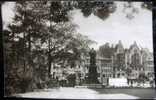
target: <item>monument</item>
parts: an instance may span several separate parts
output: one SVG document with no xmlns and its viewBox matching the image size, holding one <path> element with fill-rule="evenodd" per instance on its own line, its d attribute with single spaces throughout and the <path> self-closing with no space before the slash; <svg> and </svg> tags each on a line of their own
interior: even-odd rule
<svg viewBox="0 0 156 100">
<path fill-rule="evenodd" d="M 90 63 L 88 77 L 88 83 L 91 84 L 98 84 L 99 83 L 98 78 L 97 68 L 96 63 L 96 51 L 92 48 L 90 52 L 89 51 L 90 59 Z"/>
</svg>

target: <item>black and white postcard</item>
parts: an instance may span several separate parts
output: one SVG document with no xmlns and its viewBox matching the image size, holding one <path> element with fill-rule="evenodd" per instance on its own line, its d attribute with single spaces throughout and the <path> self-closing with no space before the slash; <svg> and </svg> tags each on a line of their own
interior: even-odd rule
<svg viewBox="0 0 156 100">
<path fill-rule="evenodd" d="M 28 1 L 24 0 L 18 1 L 8 1 L 2 2 L 3 39 L 4 63 L 4 91 L 5 97 L 34 98 L 66 99 L 148 99 L 146 98 L 156 99 L 154 68 L 153 31 L 152 10 L 152 2 L 127 1 L 99 0 L 100 1 L 92 0 L 88 1 L 88 0 L 81 1 L 77 0 L 70 1 L 64 0 L 60 1 L 46 0 L 36 0 Z"/>
</svg>

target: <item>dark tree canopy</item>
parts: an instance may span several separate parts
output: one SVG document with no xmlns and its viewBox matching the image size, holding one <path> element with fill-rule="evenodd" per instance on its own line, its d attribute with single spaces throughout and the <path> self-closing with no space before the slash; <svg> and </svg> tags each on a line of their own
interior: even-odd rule
<svg viewBox="0 0 156 100">
<path fill-rule="evenodd" d="M 5 50 L 6 60 L 5 58 L 6 64 L 6 68 L 8 73 L 5 78 L 7 82 L 6 82 L 8 94 L 16 93 L 24 91 L 31 91 L 35 88 L 41 88 L 41 80 L 46 86 L 46 83 L 49 80 L 51 72 L 51 64 L 56 63 L 61 65 L 61 67 L 66 67 L 70 65 L 71 58 L 75 68 L 75 61 L 80 61 L 80 57 L 81 53 L 88 51 L 89 45 L 93 42 L 89 38 L 81 34 L 76 32 L 75 29 L 76 25 L 70 22 L 68 12 L 72 8 L 68 8 L 68 6 L 63 6 L 62 2 L 42 1 L 17 1 L 15 7 L 15 15 L 12 23 L 8 25 L 9 30 L 4 30 L 5 36 Z M 19 87 L 25 82 L 24 89 Z M 15 91 L 12 91 L 11 88 L 14 88 Z M 47 74 L 49 74 L 49 79 L 47 75 Z M 7 79 L 11 77 L 8 81 Z M 42 86 L 43 89 L 45 86 Z M 67 66 L 65 62 L 67 62 Z"/>
<path fill-rule="evenodd" d="M 152 11 L 152 2 L 143 2 L 141 6 L 143 6 L 141 7 L 149 10 Z"/>
</svg>

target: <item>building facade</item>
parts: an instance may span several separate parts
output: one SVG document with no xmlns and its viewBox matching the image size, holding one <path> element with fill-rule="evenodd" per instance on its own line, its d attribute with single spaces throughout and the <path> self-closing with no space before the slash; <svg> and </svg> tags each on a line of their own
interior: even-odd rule
<svg viewBox="0 0 156 100">
<path fill-rule="evenodd" d="M 99 82 L 104 85 L 109 85 L 109 78 L 124 78 L 132 80 L 138 80 L 141 74 L 146 74 L 144 75 L 150 79 L 148 80 L 154 80 L 154 68 L 153 53 L 151 53 L 148 49 L 140 48 L 138 46 L 136 42 L 135 42 L 128 48 L 124 48 L 121 41 L 119 41 L 117 45 L 115 45 L 113 49 L 112 56 L 108 58 L 109 57 L 102 57 L 99 52 L 97 52 L 96 61 L 96 62 L 98 77 Z M 76 63 L 76 67 L 71 68 L 70 66 L 65 66 L 67 67 L 63 68 L 61 66 L 53 64 L 52 67 L 52 77 L 55 78 L 60 79 L 58 80 L 67 79 L 68 74 L 75 74 L 76 76 L 76 81 L 77 85 L 79 85 L 85 83 L 86 79 L 87 79 L 90 65 L 90 57 L 88 56 L 81 55 L 81 61 L 79 61 Z"/>
<path fill-rule="evenodd" d="M 154 80 L 154 64 L 153 53 L 151 52 L 146 48 L 139 48 L 139 47 L 135 41 L 128 49 L 126 48 L 124 48 L 121 41 L 119 41 L 117 45 L 114 48 L 113 56 L 110 58 L 105 59 L 107 58 L 102 57 L 99 55 L 97 56 L 97 60 L 98 64 L 97 64 L 100 68 L 101 69 L 100 74 L 101 79 L 100 82 L 103 83 L 107 83 L 103 81 L 109 80 L 109 78 L 126 78 L 132 80 L 138 81 L 141 75 L 145 74 L 145 77 L 149 79 L 147 80 Z M 99 58 L 101 59 L 98 59 Z"/>
</svg>

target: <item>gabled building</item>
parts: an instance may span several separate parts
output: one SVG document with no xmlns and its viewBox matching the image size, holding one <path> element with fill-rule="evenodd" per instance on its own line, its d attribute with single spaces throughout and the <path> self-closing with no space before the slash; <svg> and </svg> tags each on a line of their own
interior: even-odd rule
<svg viewBox="0 0 156 100">
<path fill-rule="evenodd" d="M 126 77 L 125 71 L 124 70 L 126 67 L 126 59 L 125 50 L 121 41 L 120 40 L 116 46 L 115 45 L 115 50 L 113 58 L 114 58 L 113 61 L 114 59 L 113 63 L 114 61 L 113 65 L 114 69 L 114 76 L 115 78 Z"/>
<path fill-rule="evenodd" d="M 153 53 L 151 53 L 148 49 L 140 48 L 138 46 L 136 42 L 135 42 L 128 48 L 124 48 L 122 43 L 120 40 L 116 45 L 109 48 L 109 44 L 103 46 L 107 47 L 101 50 L 104 50 L 109 51 L 109 49 L 113 51 L 107 53 L 113 53 L 108 56 L 105 51 L 105 55 L 108 57 L 105 57 L 98 52 L 100 51 L 97 51 L 96 60 L 96 62 L 98 77 L 99 82 L 104 85 L 108 85 L 109 78 L 121 78 L 123 77 L 129 79 L 136 80 L 138 79 L 140 74 L 143 73 L 152 80 L 154 79 L 154 68 Z M 53 77 L 55 78 L 58 77 L 63 77 L 67 74 L 64 73 L 75 73 L 77 77 L 76 78 L 77 83 L 79 83 L 83 80 L 84 83 L 86 79 L 87 79 L 90 65 L 90 58 L 88 54 L 87 56 L 82 54 L 81 57 L 81 61 L 78 62 L 75 68 L 66 67 L 66 69 L 62 69 L 61 67 L 57 67 L 57 65 L 53 65 L 56 66 L 52 68 Z"/>
</svg>

